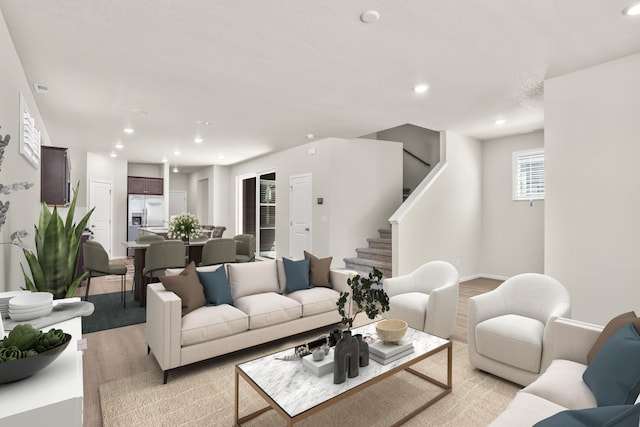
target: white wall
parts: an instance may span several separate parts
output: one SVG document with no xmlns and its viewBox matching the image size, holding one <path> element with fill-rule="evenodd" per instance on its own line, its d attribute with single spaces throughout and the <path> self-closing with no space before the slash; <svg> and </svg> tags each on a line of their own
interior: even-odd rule
<svg viewBox="0 0 640 427">
<path fill-rule="evenodd" d="M 24 181 L 34 184 L 31 188 L 6 195 L 0 193 L 0 201 L 10 204 L 6 222 L 0 228 L 0 242 L 8 242 L 12 232 L 23 229 L 30 233 L 25 242 L 30 250 L 36 250 L 33 242 L 34 226 L 38 221 L 40 209 L 40 170 L 27 161 L 19 152 L 19 126 L 21 122 L 19 102 L 19 96 L 21 92 L 34 119 L 37 127 L 41 132 L 41 145 L 53 145 L 50 140 L 31 91 L 31 86 L 25 75 L 9 34 L 3 17 L 0 11 L 0 50 L 2 54 L 0 65 L 0 136 L 10 135 L 10 141 L 4 152 L 4 159 L 0 168 L 0 184 L 7 185 Z M 22 250 L 16 246 L 2 244 L 0 248 L 0 291 L 17 290 L 24 286 L 24 280 L 20 267 L 21 262 L 28 269 Z"/>
<path fill-rule="evenodd" d="M 482 149 L 481 142 L 449 132 L 442 134 L 440 145 L 441 161 L 391 219 L 393 231 L 393 276 L 407 274 L 426 262 L 433 260 L 443 260 L 449 262 L 457 268 L 461 278 L 475 276 L 481 269 L 482 205 Z"/>
<path fill-rule="evenodd" d="M 214 166 L 209 166 L 192 173 L 189 176 L 189 187 L 187 197 L 187 203 L 188 211 L 196 215 L 200 211 L 205 211 L 197 208 L 201 202 L 198 198 L 198 189 L 199 181 L 208 180 L 209 192 L 211 192 L 211 184 L 214 180 Z M 217 225 L 213 216 L 213 205 L 214 199 L 210 193 L 205 202 L 207 203 L 206 212 L 206 217 L 202 218 L 198 218 L 201 224 Z M 226 234 L 224 237 L 228 237 Z"/>
<path fill-rule="evenodd" d="M 402 201 L 402 147 L 400 143 L 359 139 L 351 140 L 328 138 L 231 166 L 229 171 L 230 187 L 234 192 L 232 196 L 233 218 L 237 218 L 236 212 L 235 189 L 237 177 L 247 174 L 275 170 L 277 202 L 276 215 L 276 230 L 277 256 L 298 257 L 302 254 L 289 254 L 289 177 L 309 173 L 312 177 L 312 252 L 321 257 L 333 256 L 332 267 L 344 267 L 343 257 L 355 257 L 355 248 L 366 246 L 366 238 L 376 236 L 378 228 L 387 227 L 389 216 Z M 316 204 L 319 197 L 325 199 L 322 205 Z"/>
<path fill-rule="evenodd" d="M 183 191 L 188 192 L 189 188 L 189 174 L 181 173 L 170 173 L 169 178 L 169 191 Z"/>
<path fill-rule="evenodd" d="M 128 176 L 135 176 L 155 178 L 163 178 L 164 174 L 163 173 L 164 164 L 133 163 L 127 163 L 127 172 Z"/>
<path fill-rule="evenodd" d="M 545 272 L 563 283 L 571 291 L 573 318 L 602 324 L 615 315 L 632 309 L 640 314 L 640 286 L 636 283 L 640 273 L 640 199 L 640 121 L 637 116 L 640 109 L 640 53 L 545 81 L 545 153 L 547 190 L 545 212 Z"/>
<path fill-rule="evenodd" d="M 526 272 L 544 273 L 544 200 L 533 201 L 532 205 L 527 201 L 512 201 L 512 152 L 544 147 L 544 132 L 538 131 L 484 141 L 482 145 L 482 227 L 481 272 L 483 276 L 504 279 L 513 275 Z"/>
</svg>

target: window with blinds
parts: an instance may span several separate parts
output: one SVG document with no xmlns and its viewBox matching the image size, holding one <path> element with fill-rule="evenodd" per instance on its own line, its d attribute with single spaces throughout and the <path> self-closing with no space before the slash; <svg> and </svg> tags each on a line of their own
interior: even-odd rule
<svg viewBox="0 0 640 427">
<path fill-rule="evenodd" d="M 544 153 L 544 149 L 537 149 L 535 150 L 520 151 L 513 153 L 513 200 L 527 200 L 544 199 L 545 192 Z"/>
</svg>

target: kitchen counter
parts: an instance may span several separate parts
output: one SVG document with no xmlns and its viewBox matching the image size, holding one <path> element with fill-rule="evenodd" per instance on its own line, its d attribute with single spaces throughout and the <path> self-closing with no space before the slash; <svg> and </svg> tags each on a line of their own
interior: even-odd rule
<svg viewBox="0 0 640 427">
<path fill-rule="evenodd" d="M 139 235 L 152 234 L 159 235 L 165 238 L 165 240 L 168 236 L 168 228 L 164 227 L 140 227 L 139 230 Z"/>
</svg>

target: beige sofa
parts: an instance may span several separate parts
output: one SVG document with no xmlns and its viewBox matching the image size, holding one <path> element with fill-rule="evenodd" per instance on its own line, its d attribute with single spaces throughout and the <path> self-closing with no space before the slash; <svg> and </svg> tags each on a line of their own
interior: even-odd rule
<svg viewBox="0 0 640 427">
<path fill-rule="evenodd" d="M 586 356 L 599 336 L 603 328 L 599 326 L 563 318 L 556 318 L 551 321 L 552 356 L 553 360 L 545 372 L 529 385 L 518 392 L 505 410 L 489 426 L 494 427 L 507 427 L 532 426 L 538 422 L 567 409 L 580 409 L 593 408 L 597 406 L 596 397 L 582 379 L 587 366 Z"/>
<path fill-rule="evenodd" d="M 347 280 L 353 273 L 346 270 L 329 270 L 331 288 L 318 286 L 285 294 L 287 279 L 282 261 L 269 260 L 249 263 L 233 263 L 222 265 L 226 270 L 234 305 L 226 304 L 200 307 L 182 316 L 181 299 L 173 292 L 166 290 L 162 283 L 155 283 L 148 286 L 147 297 L 147 317 L 146 321 L 148 346 L 164 372 L 164 382 L 166 383 L 169 371 L 182 366 L 267 342 L 340 322 L 336 304 L 340 292 L 348 289 Z M 198 271 L 210 271 L 220 266 L 199 267 Z M 178 274 L 180 270 L 169 270 L 166 274 Z"/>
</svg>

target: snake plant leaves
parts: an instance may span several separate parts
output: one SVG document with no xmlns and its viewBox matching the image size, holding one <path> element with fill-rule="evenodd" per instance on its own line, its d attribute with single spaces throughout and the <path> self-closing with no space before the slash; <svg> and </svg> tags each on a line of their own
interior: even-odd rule
<svg viewBox="0 0 640 427">
<path fill-rule="evenodd" d="M 90 210 L 77 225 L 73 223 L 78 186 L 76 186 L 71 204 L 70 203 L 65 222 L 63 222 L 56 208 L 51 212 L 46 204 L 42 204 L 38 224 L 35 228 L 35 237 L 36 253 L 23 249 L 31 274 L 31 278 L 27 275 L 23 266 L 21 265 L 27 290 L 53 293 L 55 299 L 72 297 L 82 280 L 86 277 L 86 273 L 76 277 L 80 246 L 81 236 L 94 209 Z"/>
</svg>

